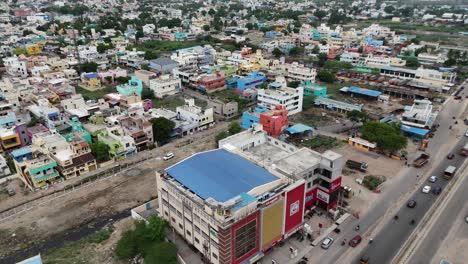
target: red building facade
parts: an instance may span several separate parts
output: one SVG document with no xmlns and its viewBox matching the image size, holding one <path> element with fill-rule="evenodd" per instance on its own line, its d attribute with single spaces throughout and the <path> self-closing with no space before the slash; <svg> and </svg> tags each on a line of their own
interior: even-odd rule
<svg viewBox="0 0 468 264">
<path fill-rule="evenodd" d="M 263 126 L 263 130 L 267 132 L 269 136 L 275 137 L 275 138 L 279 136 L 282 132 L 288 125 L 288 111 L 281 106 L 279 104 L 275 109 L 264 112 L 260 114 L 260 123 Z"/>
</svg>

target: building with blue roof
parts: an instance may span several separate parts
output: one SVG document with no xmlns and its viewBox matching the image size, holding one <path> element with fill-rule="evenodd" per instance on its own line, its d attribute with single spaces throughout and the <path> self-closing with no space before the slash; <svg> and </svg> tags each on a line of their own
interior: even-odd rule
<svg viewBox="0 0 468 264">
<path fill-rule="evenodd" d="M 185 160 L 166 169 L 166 172 L 177 181 L 203 199 L 211 198 L 222 203 L 234 198 L 242 193 L 246 193 L 259 186 L 278 180 L 277 177 L 250 161 L 237 155 L 222 149 L 215 150 L 196 154 Z"/>
<path fill-rule="evenodd" d="M 40 253 L 39 255 L 34 256 L 30 258 L 24 260 L 16 263 L 17 264 L 41 264 L 43 263 L 42 260 Z"/>
<path fill-rule="evenodd" d="M 117 90 L 119 94 L 123 95 L 127 95 L 136 94 L 141 96 L 143 88 L 143 84 L 142 80 L 138 79 L 136 76 L 132 76 L 130 80 L 129 80 L 127 84 L 124 84 L 116 86 L 116 90 Z"/>
<path fill-rule="evenodd" d="M 347 93 L 364 97 L 377 99 L 377 98 L 383 93 L 379 91 L 362 88 L 360 88 L 355 86 L 351 86 L 349 87 L 344 87 L 340 89 L 340 92 Z"/>
<path fill-rule="evenodd" d="M 427 129 L 418 128 L 405 125 L 401 125 L 401 127 L 400 128 L 404 135 L 407 136 L 421 139 L 425 137 L 429 132 L 429 130 Z"/>
<path fill-rule="evenodd" d="M 248 76 L 238 78 L 237 81 L 237 90 L 242 91 L 243 93 L 244 90 L 257 87 L 267 80 L 267 78 L 264 73 L 260 72 L 252 72 L 248 74 L 246 75 Z"/>
</svg>

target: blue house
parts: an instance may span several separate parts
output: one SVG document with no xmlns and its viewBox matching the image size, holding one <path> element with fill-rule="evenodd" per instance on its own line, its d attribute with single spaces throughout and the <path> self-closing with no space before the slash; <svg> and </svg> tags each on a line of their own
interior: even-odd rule
<svg viewBox="0 0 468 264">
<path fill-rule="evenodd" d="M 261 122 L 260 121 L 260 114 L 264 112 L 268 111 L 268 109 L 264 107 L 257 107 L 252 111 L 248 110 L 243 112 L 242 117 L 241 126 L 246 129 L 252 128 L 253 124 Z"/>
<path fill-rule="evenodd" d="M 240 77 L 237 81 L 237 89 L 240 91 L 244 91 L 244 90 L 256 87 L 260 85 L 267 80 L 267 79 L 264 73 L 260 72 L 252 72 L 247 75 L 248 76 L 242 77 Z"/>
<path fill-rule="evenodd" d="M 327 87 L 325 86 L 321 86 L 311 82 L 309 79 L 307 82 L 304 82 L 299 85 L 304 88 L 304 97 L 309 95 L 313 95 L 316 97 L 327 98 Z"/>
<path fill-rule="evenodd" d="M 267 38 L 275 38 L 276 36 L 276 31 L 267 31 L 266 33 L 265 31 L 264 37 Z"/>
<path fill-rule="evenodd" d="M 11 152 L 11 155 L 14 160 L 18 162 L 21 162 L 25 160 L 29 160 L 32 159 L 32 152 L 30 148 L 26 147 L 24 148 L 18 149 Z"/>
</svg>

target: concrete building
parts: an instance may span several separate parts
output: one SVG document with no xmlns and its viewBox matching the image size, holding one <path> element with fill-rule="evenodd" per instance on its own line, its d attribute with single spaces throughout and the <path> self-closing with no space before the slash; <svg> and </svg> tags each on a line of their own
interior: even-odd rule
<svg viewBox="0 0 468 264">
<path fill-rule="evenodd" d="M 153 91 L 156 98 L 162 98 L 165 96 L 173 95 L 178 93 L 181 89 L 181 81 L 179 78 L 171 76 L 172 75 L 163 75 L 159 78 L 151 79 L 149 82 L 149 89 Z"/>
<path fill-rule="evenodd" d="M 308 81 L 315 82 L 316 74 L 316 70 L 312 68 L 306 67 L 304 65 L 300 65 L 296 62 L 293 63 L 287 66 L 286 71 L 287 69 L 287 73 L 286 77 L 290 80 L 304 82 Z"/>
<path fill-rule="evenodd" d="M 179 66 L 179 63 L 169 58 L 162 57 L 157 59 L 151 60 L 149 62 L 149 68 L 156 71 L 160 72 L 163 74 L 172 74 L 173 70 Z"/>
<path fill-rule="evenodd" d="M 219 149 L 196 154 L 172 166 L 161 172 L 157 172 L 157 181 L 159 209 L 160 214 L 188 243 L 192 245 L 212 263 L 217 264 L 238 263 L 253 263 L 261 259 L 265 252 L 280 241 L 287 238 L 302 227 L 304 215 L 304 180 L 295 181 L 279 174 L 262 168 L 251 161 L 239 155 L 223 149 Z"/>
<path fill-rule="evenodd" d="M 187 66 L 189 65 L 194 66 L 198 66 L 214 64 L 216 57 L 216 50 L 208 44 L 204 46 L 196 46 L 188 48 L 182 49 L 177 50 L 172 53 L 171 59 L 177 62 L 182 66 Z"/>
<path fill-rule="evenodd" d="M 203 109 L 200 107 L 195 105 L 195 101 L 192 97 L 191 99 L 185 99 L 185 104 L 176 108 L 176 112 L 179 117 L 185 120 L 190 120 L 196 122 L 197 126 L 196 130 L 203 130 L 213 125 L 214 119 L 214 115 L 213 108 L 209 108 Z"/>
<path fill-rule="evenodd" d="M 298 113 L 302 111 L 303 97 L 303 87 L 301 86 L 294 88 L 287 87 L 285 81 L 280 82 L 275 82 L 269 85 L 274 85 L 278 88 L 270 89 L 257 89 L 258 94 L 257 97 L 258 106 L 264 107 L 270 109 L 270 110 L 275 109 L 277 105 L 281 105 L 283 107 L 288 111 L 288 115 L 292 115 Z"/>
<path fill-rule="evenodd" d="M 138 79 L 136 76 L 132 76 L 130 80 L 129 80 L 127 84 L 118 85 L 117 84 L 116 89 L 121 95 L 125 95 L 136 94 L 141 96 L 143 88 L 143 84 L 142 80 Z"/>
<path fill-rule="evenodd" d="M 150 84 L 150 80 L 157 78 L 158 75 L 155 73 L 150 71 L 144 70 L 137 70 L 136 72 L 135 70 L 135 75 L 139 80 L 143 80 L 142 81 L 145 86 L 149 86 Z"/>
<path fill-rule="evenodd" d="M 9 168 L 5 158 L 3 155 L 0 155 L 0 179 L 7 176 L 11 174 L 11 172 L 10 168 Z"/>
<path fill-rule="evenodd" d="M 252 72 L 248 74 L 246 75 L 248 76 L 242 77 L 237 79 L 237 91 L 242 92 L 248 89 L 254 88 L 259 86 L 264 82 L 267 80 L 267 79 L 264 73 L 260 72 Z"/>
<path fill-rule="evenodd" d="M 207 103 L 207 107 L 209 108 L 213 108 L 213 110 L 214 114 L 226 119 L 230 119 L 238 114 L 238 103 L 235 101 L 231 101 L 227 102 L 215 99 L 209 99 Z"/>
<path fill-rule="evenodd" d="M 23 148 L 11 152 L 15 165 L 18 174 L 20 178 L 30 190 L 35 191 L 61 181 L 62 179 L 57 169 L 57 162 L 50 157 L 51 156 L 46 155 L 39 151 L 34 151 L 29 148 Z"/>
<path fill-rule="evenodd" d="M 281 106 L 279 104 L 275 109 L 260 113 L 260 117 L 259 122 L 262 126 L 264 131 L 270 136 L 276 138 L 282 133 L 284 129 L 288 127 L 288 111 Z"/>
<path fill-rule="evenodd" d="M 402 116 L 402 123 L 408 126 L 420 128 L 430 129 L 434 122 L 436 118 L 438 113 L 433 111 L 432 102 L 426 99 L 421 100 L 414 100 L 414 104 L 410 107 L 405 107 L 405 111 Z"/>
<path fill-rule="evenodd" d="M 214 72 L 216 73 L 208 74 L 202 74 L 194 78 L 194 83 L 193 81 L 192 86 L 196 89 L 207 93 L 211 93 L 223 90 L 227 89 L 226 88 L 226 79 L 223 73 L 219 71 Z"/>
</svg>

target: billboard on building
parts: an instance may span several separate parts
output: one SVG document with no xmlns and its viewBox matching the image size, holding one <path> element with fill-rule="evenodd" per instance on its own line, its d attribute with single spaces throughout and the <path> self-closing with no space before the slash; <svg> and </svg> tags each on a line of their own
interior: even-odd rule
<svg viewBox="0 0 468 264">
<path fill-rule="evenodd" d="M 329 188 L 329 193 L 331 193 L 335 191 L 340 189 L 341 185 L 341 177 L 338 177 L 338 178 L 331 182 Z"/>
<path fill-rule="evenodd" d="M 273 202 L 266 208 L 262 209 L 261 222 L 261 247 L 263 251 L 267 250 L 269 248 L 282 238 L 283 225 L 284 213 L 284 198 L 280 196 L 280 198 Z"/>
<path fill-rule="evenodd" d="M 231 229 L 232 245 L 231 249 L 232 257 L 232 263 L 236 264 L 241 263 L 258 252 L 259 250 L 260 215 L 258 211 L 233 224 Z"/>
<path fill-rule="evenodd" d="M 317 198 L 321 201 L 326 203 L 327 205 L 329 202 L 329 194 L 325 192 L 320 189 L 317 189 Z"/>
<path fill-rule="evenodd" d="M 285 191 L 286 203 L 284 214 L 285 214 L 285 226 L 284 233 L 286 237 L 292 232 L 293 232 L 302 224 L 303 220 L 304 205 L 305 191 L 305 185 L 303 181 L 296 186 L 290 189 Z"/>
<path fill-rule="evenodd" d="M 313 205 L 317 200 L 317 189 L 319 188 L 313 188 L 313 189 L 309 191 L 306 193 L 305 202 L 305 207 L 308 208 L 312 207 Z"/>
</svg>

